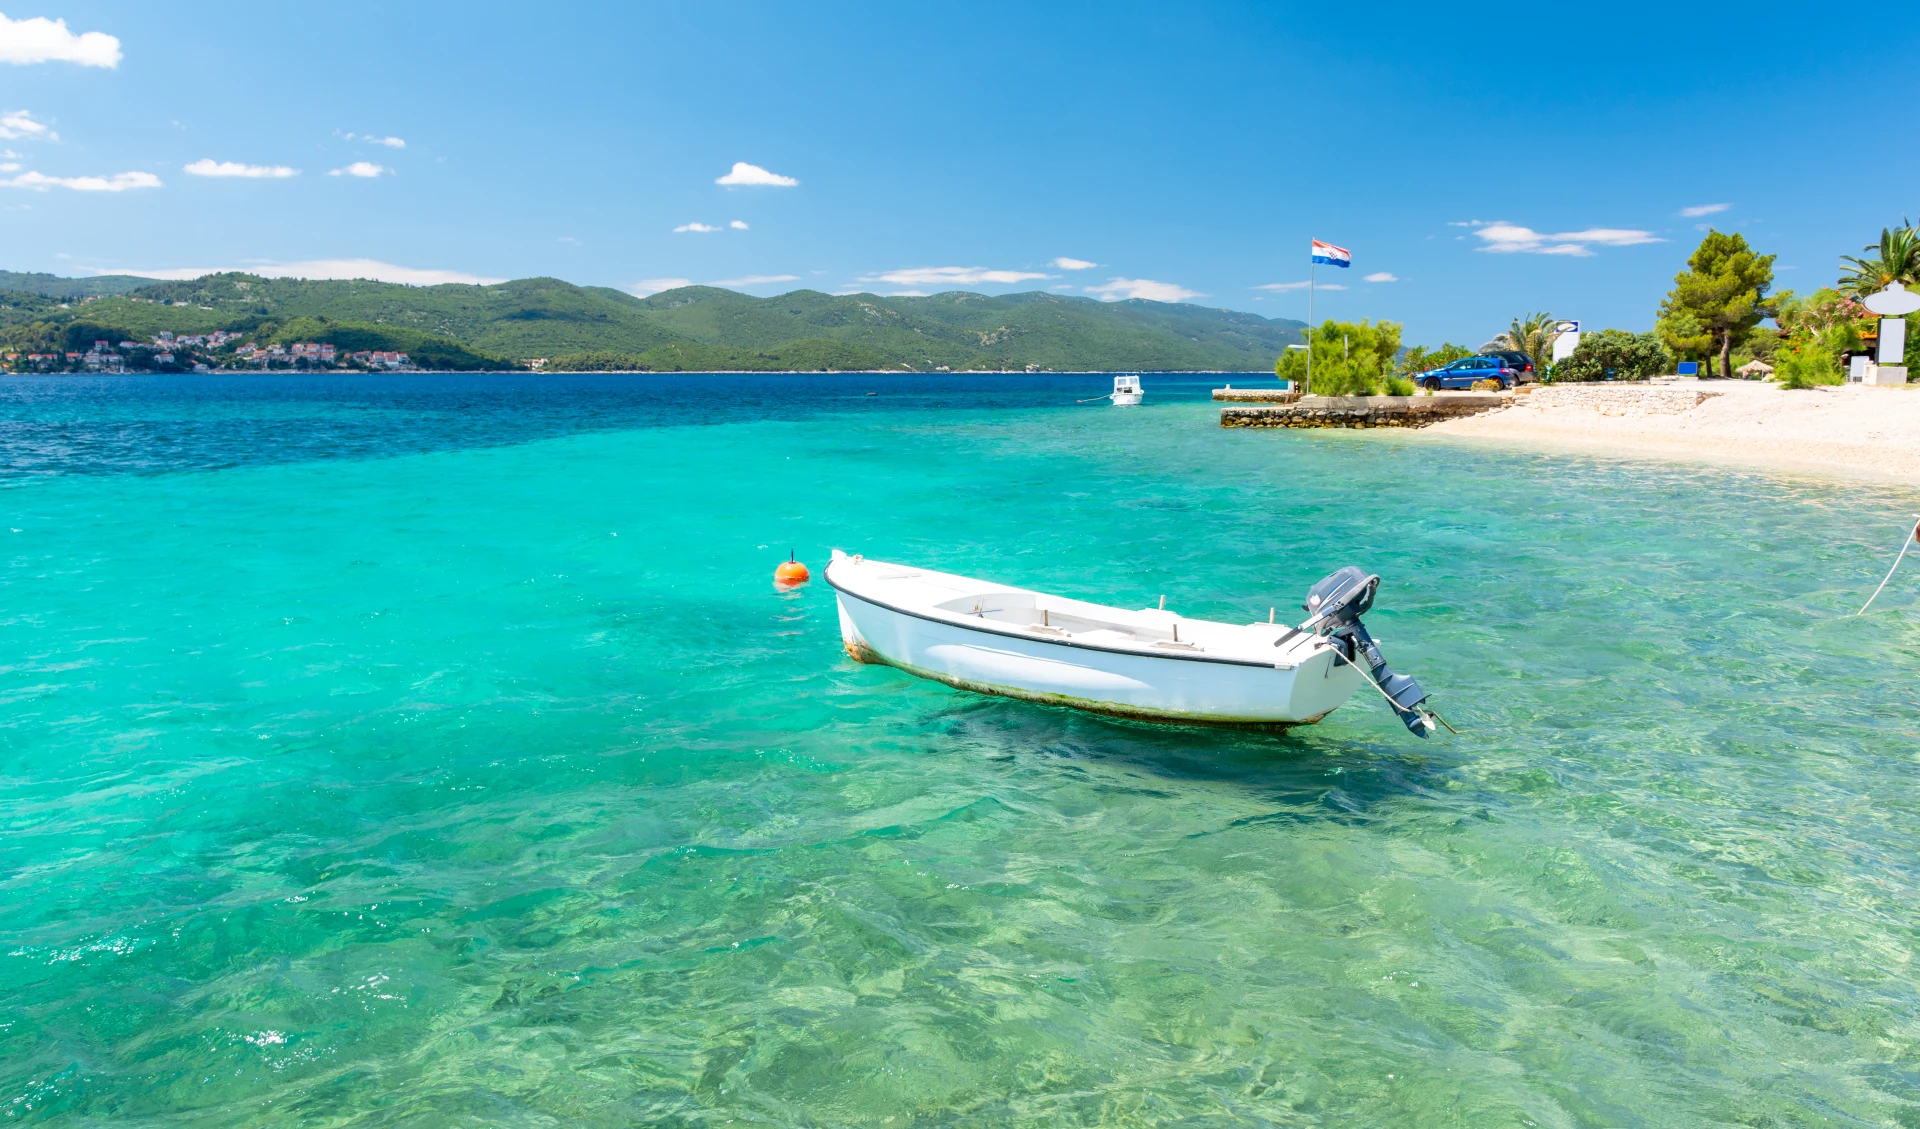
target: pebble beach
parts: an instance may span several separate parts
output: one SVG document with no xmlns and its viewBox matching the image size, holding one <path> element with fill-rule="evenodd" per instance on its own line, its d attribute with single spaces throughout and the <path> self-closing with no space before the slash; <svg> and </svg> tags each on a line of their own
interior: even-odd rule
<svg viewBox="0 0 1920 1129">
<path fill-rule="evenodd" d="M 1423 435 L 1551 451 L 1643 458 L 1886 481 L 1920 482 L 1920 385 L 1896 387 L 1843 386 L 1791 391 L 1762 381 L 1685 381 L 1639 385 L 1571 385 L 1541 388 L 1519 397 L 1505 410 L 1442 422 L 1422 431 Z"/>
</svg>

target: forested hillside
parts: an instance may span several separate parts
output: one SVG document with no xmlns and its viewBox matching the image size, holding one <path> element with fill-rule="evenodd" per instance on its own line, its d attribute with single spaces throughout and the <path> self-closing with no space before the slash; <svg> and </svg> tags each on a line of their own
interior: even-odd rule
<svg viewBox="0 0 1920 1129">
<path fill-rule="evenodd" d="M 616 290 L 539 277 L 493 285 L 408 286 L 370 281 L 305 281 L 227 273 L 181 282 L 148 282 L 120 293 L 121 277 L 84 302 L 75 286 L 102 281 L 0 273 L 0 333 L 13 348 L 51 348 L 66 340 L 226 330 L 280 339 L 292 332 L 304 339 L 445 355 L 449 363 L 518 364 L 540 356 L 563 368 L 736 369 L 906 368 L 918 371 L 1036 367 L 1051 370 L 1269 369 L 1286 344 L 1299 341 L 1301 323 L 1206 307 L 1135 300 L 1112 303 L 1041 293 L 989 296 L 959 291 L 918 298 L 828 294 L 806 290 L 764 299 L 712 287 L 686 287 L 640 298 Z"/>
</svg>

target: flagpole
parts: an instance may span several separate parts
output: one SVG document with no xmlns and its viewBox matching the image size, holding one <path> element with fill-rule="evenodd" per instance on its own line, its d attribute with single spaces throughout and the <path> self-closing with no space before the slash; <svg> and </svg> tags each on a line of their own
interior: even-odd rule
<svg viewBox="0 0 1920 1129">
<path fill-rule="evenodd" d="M 1315 264 L 1310 253 L 1309 317 L 1306 334 L 1307 342 L 1307 378 L 1302 393 L 1303 397 L 1310 394 L 1313 351 L 1313 304 L 1314 292 Z"/>
</svg>

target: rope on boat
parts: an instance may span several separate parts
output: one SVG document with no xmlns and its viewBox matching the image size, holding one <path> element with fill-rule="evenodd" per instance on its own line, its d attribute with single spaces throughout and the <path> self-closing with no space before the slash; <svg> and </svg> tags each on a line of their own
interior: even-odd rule
<svg viewBox="0 0 1920 1129">
<path fill-rule="evenodd" d="M 1904 533 L 1901 548 L 1887 574 L 1875 591 L 1859 611 L 1854 613 L 1855 617 L 1863 615 L 1891 579 L 1908 550 L 1915 541 L 1920 539 L 1920 514 L 1916 514 L 1916 527 L 1909 533 Z"/>
<path fill-rule="evenodd" d="M 1368 669 L 1352 659 L 1347 659 L 1336 649 L 1336 658 L 1355 669 L 1374 688 L 1386 699 L 1396 712 L 1400 710 L 1400 706 L 1372 675 Z M 1416 706 L 1424 713 L 1437 720 L 1453 734 L 1458 736 L 1458 731 L 1436 712 L 1429 707 L 1424 708 Z"/>
</svg>

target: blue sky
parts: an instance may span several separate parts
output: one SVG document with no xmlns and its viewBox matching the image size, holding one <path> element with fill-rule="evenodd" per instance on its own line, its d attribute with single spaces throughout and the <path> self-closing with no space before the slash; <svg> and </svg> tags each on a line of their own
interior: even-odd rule
<svg viewBox="0 0 1920 1129">
<path fill-rule="evenodd" d="M 1913 94 L 1874 90 L 1920 57 L 1920 23 L 1890 6 L 1828 20 L 1803 5 L 1614 5 L 1564 17 L 1523 5 L 1052 4 L 866 5 L 142 4 L 15 0 L 0 31 L 0 267 L 68 274 L 243 269 L 420 281 L 550 276 L 642 292 L 684 278 L 770 295 L 799 287 L 880 293 L 1046 289 L 1105 298 L 1141 295 L 1302 318 L 1310 236 L 1352 248 L 1352 271 L 1321 270 L 1317 316 L 1402 320 L 1409 342 L 1483 341 L 1517 314 L 1543 309 L 1596 326 L 1649 329 L 1659 299 L 1708 222 L 1780 255 L 1780 285 L 1804 291 L 1833 281 L 1837 260 L 1920 206 Z M 717 184 L 741 163 L 763 172 L 792 184 Z M 1883 127 L 1866 107 L 1875 97 L 1904 110 Z"/>
</svg>

